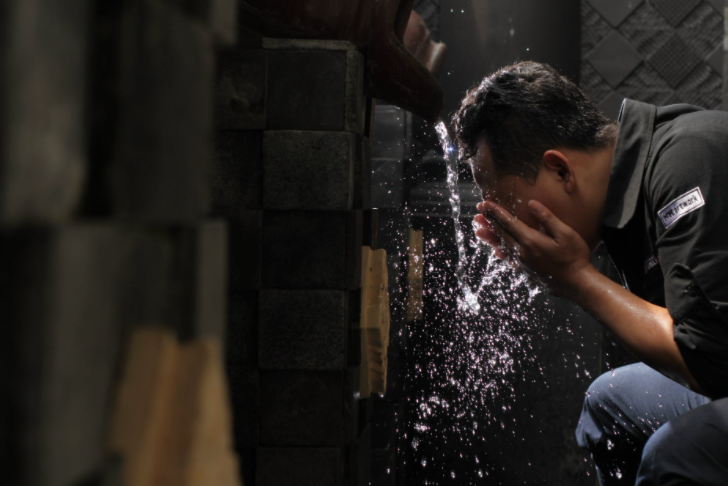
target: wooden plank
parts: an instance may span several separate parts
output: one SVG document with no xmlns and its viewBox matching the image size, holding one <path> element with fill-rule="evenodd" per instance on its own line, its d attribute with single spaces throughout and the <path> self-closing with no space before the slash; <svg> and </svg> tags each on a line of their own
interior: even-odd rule
<svg viewBox="0 0 728 486">
<path fill-rule="evenodd" d="M 386 358 L 389 344 L 390 322 L 390 307 L 388 289 L 388 273 L 386 251 L 380 250 L 373 251 L 368 247 L 364 247 L 362 253 L 362 269 L 361 312 L 360 326 L 362 330 L 361 351 L 362 357 L 360 381 L 360 396 L 367 397 L 373 392 L 382 394 L 386 393 Z"/>
<path fill-rule="evenodd" d="M 110 447 L 125 459 L 124 484 L 142 486 L 153 486 L 152 482 L 154 467 L 158 460 L 159 446 L 165 423 L 164 417 L 173 392 L 178 363 L 179 345 L 172 334 L 160 329 L 140 329 L 131 337 L 123 377 L 118 389 L 116 405 L 112 417 L 110 437 Z"/>
<path fill-rule="evenodd" d="M 232 450 L 232 423 L 220 343 L 215 339 L 197 340 L 181 347 L 172 334 L 163 330 L 145 329 L 136 332 L 132 337 L 122 382 L 119 390 L 111 427 L 110 442 L 112 450 L 120 454 L 125 461 L 124 484 L 128 486 L 200 486 L 212 484 L 219 486 L 239 486 L 237 459 Z"/>
</svg>

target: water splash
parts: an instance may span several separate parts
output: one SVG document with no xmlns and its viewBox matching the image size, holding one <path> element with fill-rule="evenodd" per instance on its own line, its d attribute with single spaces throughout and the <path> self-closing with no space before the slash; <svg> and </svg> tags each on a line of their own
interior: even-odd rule
<svg viewBox="0 0 728 486">
<path fill-rule="evenodd" d="M 480 485 L 486 477 L 489 485 L 517 484 L 529 464 L 525 455 L 510 462 L 522 464 L 524 469 L 512 468 L 507 470 L 497 454 L 509 447 L 520 451 L 524 431 L 543 428 L 537 409 L 527 414 L 525 408 L 535 395 L 548 393 L 550 386 L 547 380 L 554 368 L 572 371 L 574 367 L 566 355 L 557 362 L 544 362 L 541 353 L 555 333 L 563 333 L 560 338 L 574 341 L 568 318 L 555 322 L 555 309 L 539 287 L 522 272 L 497 257 L 490 246 L 479 241 L 463 214 L 471 214 L 464 193 L 462 200 L 458 186 L 459 172 L 457 153 L 444 122 L 435 127 L 445 156 L 451 219 L 418 215 L 427 237 L 424 241 L 424 313 L 422 319 L 410 323 L 403 338 L 407 340 L 408 358 L 406 378 L 408 392 L 405 419 L 399 431 L 405 463 L 416 466 L 408 470 L 412 484 L 433 485 Z"/>
<path fill-rule="evenodd" d="M 409 334 L 413 365 L 407 377 L 412 390 L 420 390 L 409 397 L 411 404 L 406 443 L 422 476 L 460 484 L 476 484 L 484 477 L 502 476 L 493 460 L 481 462 L 472 452 L 487 449 L 486 440 L 499 436 L 512 436 L 522 427 L 513 410 L 524 389 L 518 384 L 528 375 L 531 389 L 539 388 L 538 379 L 544 376 L 537 350 L 547 338 L 542 323 L 554 314 L 538 287 L 524 274 L 498 258 L 490 246 L 479 242 L 475 234 L 467 229 L 468 222 L 461 219 L 463 208 L 458 186 L 459 173 L 457 148 L 452 144 L 445 123 L 439 123 L 436 128 L 446 160 L 451 218 L 429 222 L 433 237 L 425 241 L 424 255 L 426 263 L 425 298 L 429 303 L 424 320 L 409 328 Z M 434 452 L 435 444 L 447 445 L 447 450 L 458 452 L 460 466 L 456 479 L 449 468 L 441 470 L 440 465 L 451 461 Z M 455 239 L 436 237 L 441 230 L 451 234 L 453 222 Z"/>
<path fill-rule="evenodd" d="M 458 185 L 458 154 L 450 139 L 445 123 L 441 121 L 436 125 L 436 130 L 442 146 L 445 158 L 447 162 L 447 183 L 450 194 L 449 200 L 452 210 L 452 216 L 455 228 L 455 233 L 458 250 L 458 258 L 456 272 L 456 276 L 459 286 L 463 293 L 463 298 L 465 303 L 472 313 L 479 314 L 481 310 L 477 295 L 464 280 L 465 266 L 467 259 L 467 252 L 465 246 L 465 238 L 462 229 L 460 220 L 461 212 L 461 204 Z"/>
<path fill-rule="evenodd" d="M 449 198 L 458 252 L 458 257 L 455 275 L 463 295 L 462 302 L 471 313 L 476 315 L 481 313 L 482 308 L 477 297 L 485 287 L 493 284 L 496 279 L 503 277 L 508 278 L 514 287 L 523 287 L 527 289 L 529 303 L 542 291 L 541 286 L 527 277 L 524 273 L 515 271 L 504 262 L 497 259 L 491 249 L 486 244 L 487 260 L 487 269 L 476 291 L 467 283 L 465 276 L 467 269 L 468 258 L 465 235 L 462 229 L 461 216 L 461 202 L 458 184 L 459 175 L 458 160 L 458 152 L 449 135 L 445 123 L 441 120 L 435 127 L 445 156 L 447 168 L 447 184 L 450 194 Z"/>
</svg>

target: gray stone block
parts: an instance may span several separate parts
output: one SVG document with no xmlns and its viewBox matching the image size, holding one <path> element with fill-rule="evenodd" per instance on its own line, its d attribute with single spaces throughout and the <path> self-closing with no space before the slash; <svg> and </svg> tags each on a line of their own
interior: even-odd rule
<svg viewBox="0 0 728 486">
<path fill-rule="evenodd" d="M 358 418 L 357 381 L 359 369 L 356 368 L 344 371 L 261 371 L 261 401 L 260 444 L 266 446 L 343 447 L 351 442 L 356 436 Z"/>
<path fill-rule="evenodd" d="M 351 44 L 332 41 L 291 41 L 266 39 L 263 46 L 268 47 L 274 44 L 287 45 L 290 49 L 269 49 L 268 108 L 266 128 L 270 130 L 297 130 L 344 131 L 363 134 L 366 109 L 363 83 L 364 77 L 364 59 L 361 53 L 350 48 Z M 342 44 L 348 50 L 341 50 Z"/>
<path fill-rule="evenodd" d="M 265 288 L 354 289 L 360 287 L 361 259 L 361 214 L 357 212 L 333 211 L 266 211 L 263 218 L 262 283 Z"/>
<path fill-rule="evenodd" d="M 400 108 L 391 105 L 381 104 L 377 104 L 374 116 L 374 123 L 372 141 L 372 157 L 402 160 L 406 157 L 411 140 L 412 122 L 411 114 Z"/>
<path fill-rule="evenodd" d="M 258 33 L 248 29 L 241 23 L 239 23 L 238 28 L 238 39 L 235 48 L 240 49 L 263 49 L 263 37 Z"/>
<path fill-rule="evenodd" d="M 230 274 L 229 285 L 231 289 L 239 290 L 248 289 L 259 289 L 261 284 L 262 224 L 263 215 L 262 211 L 242 211 L 237 219 L 229 219 L 229 237 L 230 259 L 229 270 Z"/>
<path fill-rule="evenodd" d="M 354 167 L 358 159 L 357 146 L 357 138 L 354 134 L 341 132 L 266 131 L 264 137 L 264 154 L 263 203 L 265 209 L 347 210 L 352 208 L 354 197 Z"/>
<path fill-rule="evenodd" d="M 300 486 L 342 486 L 344 479 L 344 472 L 346 456 L 344 448 L 277 448 L 263 447 L 258 449 L 257 472 L 256 486 L 289 486 L 293 484 Z"/>
<path fill-rule="evenodd" d="M 361 363 L 361 330 L 359 329 L 349 330 L 348 343 L 348 361 L 347 359 L 348 366 L 359 366 Z"/>
<path fill-rule="evenodd" d="M 378 209 L 363 210 L 362 239 L 362 246 L 368 246 L 372 249 L 379 249 L 378 245 L 379 211 Z"/>
<path fill-rule="evenodd" d="M 198 256 L 195 268 L 195 313 L 194 313 L 196 336 L 222 338 L 226 322 L 228 269 L 227 224 L 222 221 L 210 221 L 201 224 L 197 232 L 197 248 Z"/>
<path fill-rule="evenodd" d="M 372 420 L 373 414 L 373 401 L 375 398 L 370 396 L 366 398 L 361 398 L 359 401 L 359 425 L 358 429 L 360 434 L 364 432 L 366 428 L 370 426 Z"/>
<path fill-rule="evenodd" d="M 209 30 L 175 6 L 161 0 L 146 0 L 125 5 L 120 28 L 120 75 L 117 81 L 119 94 L 117 135 L 109 174 L 111 207 L 116 214 L 131 220 L 153 222 L 182 222 L 197 218 L 206 213 L 209 207 L 209 191 L 213 149 L 214 42 Z"/>
<path fill-rule="evenodd" d="M 228 130 L 261 130 L 265 128 L 266 118 L 266 90 L 268 66 L 268 59 L 266 51 L 260 50 L 243 50 L 235 48 L 223 51 L 219 57 L 216 95 L 217 115 L 217 128 Z"/>
<path fill-rule="evenodd" d="M 349 211 L 347 215 L 347 241 L 346 245 L 347 253 L 346 263 L 347 267 L 347 282 L 350 289 L 357 289 L 361 287 L 362 248 L 363 236 L 363 211 L 359 210 Z"/>
<path fill-rule="evenodd" d="M 259 435 L 260 411 L 260 378 L 259 371 L 252 367 L 228 363 L 227 372 L 233 420 L 233 438 L 236 451 L 252 447 L 257 447 Z"/>
<path fill-rule="evenodd" d="M 371 457 L 371 449 L 372 445 L 371 436 L 371 430 L 368 426 L 347 451 L 347 467 L 345 475 L 345 486 L 370 486 Z"/>
<path fill-rule="evenodd" d="M 0 74 L 0 136 L 2 151 L 0 158 L 0 222 L 7 223 L 49 222 L 56 223 L 67 221 L 74 213 L 82 198 L 87 171 L 86 148 L 86 112 L 87 80 L 91 23 L 88 14 L 92 9 L 90 0 L 72 0 L 61 3 L 50 0 L 8 0 L 0 8 L 0 29 L 4 36 L 0 62 L 6 67 Z"/>
<path fill-rule="evenodd" d="M 395 486 L 397 482 L 397 463 L 396 450 L 386 449 L 373 449 L 371 457 L 371 486 Z"/>
<path fill-rule="evenodd" d="M 153 231 L 138 231 L 134 233 L 129 260 L 127 267 L 120 317 L 126 329 L 130 329 L 140 325 L 165 325 L 176 330 L 180 323 L 174 320 L 173 308 L 179 307 L 179 302 L 175 302 L 174 277 L 176 266 L 177 239 L 174 232 L 167 230 L 157 230 Z M 187 313 L 190 308 L 180 311 L 180 315 Z"/>
<path fill-rule="evenodd" d="M 130 255 L 126 264 L 122 301 L 119 318 L 127 330 L 143 325 L 154 325 L 167 327 L 175 331 L 183 339 L 204 336 L 222 337 L 227 319 L 227 238 L 225 222 L 212 220 L 198 224 L 150 230 L 135 229 L 129 232 Z"/>
<path fill-rule="evenodd" d="M 347 362 L 347 339 L 349 330 L 348 293 L 344 291 L 300 290 L 262 290 L 260 296 L 260 318 L 258 346 L 259 364 L 262 369 L 340 370 L 345 369 Z"/>
<path fill-rule="evenodd" d="M 354 167 L 354 183 L 353 208 L 367 210 L 372 208 L 372 175 L 371 144 L 370 139 L 366 137 L 359 137 L 357 141 L 357 155 Z"/>
<path fill-rule="evenodd" d="M 200 19 L 211 29 L 219 43 L 225 45 L 235 44 L 237 37 L 237 0 L 174 0 L 184 8 L 192 15 Z"/>
<path fill-rule="evenodd" d="M 238 459 L 241 483 L 244 486 L 256 485 L 257 448 L 258 447 L 236 447 L 236 452 L 238 456 Z"/>
<path fill-rule="evenodd" d="M 361 312 L 361 288 L 357 289 L 349 292 L 349 314 L 350 330 L 357 330 L 360 328 Z"/>
<path fill-rule="evenodd" d="M 4 474 L 18 479 L 18 484 L 66 485 L 76 483 L 93 472 L 105 459 L 109 404 L 113 396 L 122 332 L 120 318 L 131 240 L 127 232 L 109 225 L 87 224 L 56 229 L 0 234 L 0 313 L 3 317 L 3 367 L 13 371 L 5 388 L 8 433 L 15 460 Z"/>
<path fill-rule="evenodd" d="M 263 176 L 262 131 L 219 131 L 216 138 L 216 154 L 212 182 L 212 215 L 230 218 L 238 217 L 244 210 L 262 209 L 263 199 Z"/>
<path fill-rule="evenodd" d="M 404 162 L 400 159 L 372 159 L 371 164 L 372 173 L 371 178 L 371 206 L 382 209 L 403 209 L 406 198 L 406 192 Z"/>
<path fill-rule="evenodd" d="M 259 291 L 231 290 L 228 297 L 228 318 L 225 338 L 226 360 L 232 364 L 251 366 L 256 366 L 258 361 L 257 343 L 258 339 Z"/>
<path fill-rule="evenodd" d="M 228 270 L 228 243 L 227 226 L 225 222 L 212 220 L 191 227 L 175 231 L 176 249 L 174 274 L 171 276 L 176 283 L 172 297 L 172 321 L 183 339 L 194 337 L 215 337 L 220 338 L 224 337 L 227 317 Z"/>
</svg>

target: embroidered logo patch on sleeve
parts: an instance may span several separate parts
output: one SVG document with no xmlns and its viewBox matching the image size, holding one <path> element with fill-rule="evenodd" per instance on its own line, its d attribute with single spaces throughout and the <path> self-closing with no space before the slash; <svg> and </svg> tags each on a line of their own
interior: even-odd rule
<svg viewBox="0 0 728 486">
<path fill-rule="evenodd" d="M 666 229 L 684 216 L 704 206 L 705 202 L 700 187 L 696 188 L 675 199 L 657 213 Z"/>
<path fill-rule="evenodd" d="M 644 270 L 645 274 L 649 272 L 650 270 L 659 265 L 659 259 L 655 256 L 650 256 L 649 258 L 645 260 L 644 265 Z"/>
</svg>

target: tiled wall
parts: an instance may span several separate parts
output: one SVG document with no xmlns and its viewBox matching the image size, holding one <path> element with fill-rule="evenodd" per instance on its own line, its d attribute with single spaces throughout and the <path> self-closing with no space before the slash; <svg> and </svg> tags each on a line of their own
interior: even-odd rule
<svg viewBox="0 0 728 486">
<path fill-rule="evenodd" d="M 658 105 L 689 103 L 711 109 L 720 108 L 722 104 L 724 16 L 723 0 L 581 0 L 582 42 L 581 87 L 603 112 L 616 119 L 622 99 L 626 97 Z"/>
</svg>

